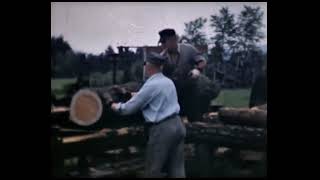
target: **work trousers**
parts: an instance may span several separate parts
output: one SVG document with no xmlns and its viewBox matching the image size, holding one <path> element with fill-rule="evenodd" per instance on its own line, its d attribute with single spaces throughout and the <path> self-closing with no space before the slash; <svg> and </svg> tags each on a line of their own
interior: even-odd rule
<svg viewBox="0 0 320 180">
<path fill-rule="evenodd" d="M 186 135 L 186 129 L 179 116 L 170 117 L 159 124 L 152 125 L 148 130 L 149 131 L 146 154 L 146 158 L 145 177 L 185 177 L 184 152 L 184 139 Z"/>
</svg>

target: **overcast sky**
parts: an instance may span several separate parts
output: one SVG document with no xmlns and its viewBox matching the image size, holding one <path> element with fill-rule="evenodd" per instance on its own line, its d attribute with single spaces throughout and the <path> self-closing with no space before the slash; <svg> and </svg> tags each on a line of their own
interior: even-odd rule
<svg viewBox="0 0 320 180">
<path fill-rule="evenodd" d="M 158 31 L 165 28 L 174 28 L 179 35 L 184 34 L 184 23 L 195 19 L 199 17 L 205 17 L 209 19 L 211 14 L 217 14 L 221 7 L 228 6 L 231 12 L 237 14 L 243 9 L 243 5 L 249 5 L 253 7 L 259 6 L 264 12 L 263 24 L 266 26 L 262 29 L 266 36 L 260 44 L 267 44 L 267 2 L 98 2 L 94 3 L 82 2 L 55 2 L 51 4 L 51 36 L 57 36 L 62 35 L 75 51 L 80 51 L 88 53 L 98 54 L 102 52 L 110 45 L 117 51 L 116 47 L 121 45 L 128 46 L 140 46 L 147 45 L 152 46 L 157 45 L 159 38 Z M 212 28 L 209 27 L 209 20 L 204 30 L 209 37 L 214 36 Z"/>
</svg>

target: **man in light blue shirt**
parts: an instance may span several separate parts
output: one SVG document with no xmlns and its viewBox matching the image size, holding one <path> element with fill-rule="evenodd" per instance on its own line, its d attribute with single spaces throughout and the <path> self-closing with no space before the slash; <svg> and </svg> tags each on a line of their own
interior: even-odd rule
<svg viewBox="0 0 320 180">
<path fill-rule="evenodd" d="M 166 176 L 173 177 L 185 177 L 184 158 L 184 139 L 186 134 L 186 130 L 179 116 L 180 107 L 179 105 L 175 86 L 171 80 L 162 74 L 161 69 L 166 60 L 166 58 L 156 53 L 151 53 L 147 59 L 146 68 L 146 75 L 149 77 L 138 93 L 133 96 L 127 103 L 113 103 L 110 108 L 122 115 L 129 115 L 141 110 L 146 122 L 150 125 L 148 139 L 146 155 L 146 164 L 145 175 L 148 177 L 162 177 L 166 175 L 162 172 L 165 165 L 167 169 Z"/>
</svg>

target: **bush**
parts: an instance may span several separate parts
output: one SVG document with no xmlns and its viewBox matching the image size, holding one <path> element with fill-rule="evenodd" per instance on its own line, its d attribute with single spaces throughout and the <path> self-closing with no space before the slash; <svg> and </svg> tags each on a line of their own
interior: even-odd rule
<svg viewBox="0 0 320 180">
<path fill-rule="evenodd" d="M 108 71 L 107 73 L 96 72 L 91 74 L 89 79 L 90 85 L 90 87 L 99 87 L 108 86 L 113 84 L 113 73 L 112 71 Z M 121 70 L 118 70 L 116 74 L 116 83 L 119 84 L 123 83 L 122 81 L 124 74 L 125 73 Z"/>
</svg>

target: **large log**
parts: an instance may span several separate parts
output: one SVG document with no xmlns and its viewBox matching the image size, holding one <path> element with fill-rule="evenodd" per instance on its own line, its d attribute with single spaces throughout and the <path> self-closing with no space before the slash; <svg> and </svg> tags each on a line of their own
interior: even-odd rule
<svg viewBox="0 0 320 180">
<path fill-rule="evenodd" d="M 125 102 L 131 98 L 131 92 L 137 91 L 141 86 L 141 84 L 137 82 L 128 82 L 130 83 L 99 88 L 90 88 L 82 89 L 75 93 L 72 99 L 70 107 L 70 120 L 75 123 L 81 126 L 89 126 L 94 124 L 101 119 L 107 120 L 116 115 L 110 109 L 110 102 Z"/>
<path fill-rule="evenodd" d="M 242 126 L 232 125 L 206 123 L 202 122 L 195 122 L 186 124 L 187 130 L 186 143 L 192 142 L 210 144 L 216 146 L 220 146 L 233 148 L 246 149 L 265 149 L 266 145 L 267 137 L 267 130 L 263 128 L 258 128 Z"/>
<path fill-rule="evenodd" d="M 264 106 L 249 108 L 224 108 L 220 109 L 218 114 L 219 116 L 219 120 L 227 124 L 232 124 L 249 126 L 260 127 L 266 127 L 267 125 L 267 105 L 262 105 Z"/>
<path fill-rule="evenodd" d="M 92 89 L 85 89 L 78 91 L 73 97 L 71 103 L 70 110 L 70 119 L 78 125 L 87 126 L 91 125 L 98 121 L 102 115 L 103 107 L 104 109 L 103 99 L 100 98 L 98 92 Z"/>
</svg>

